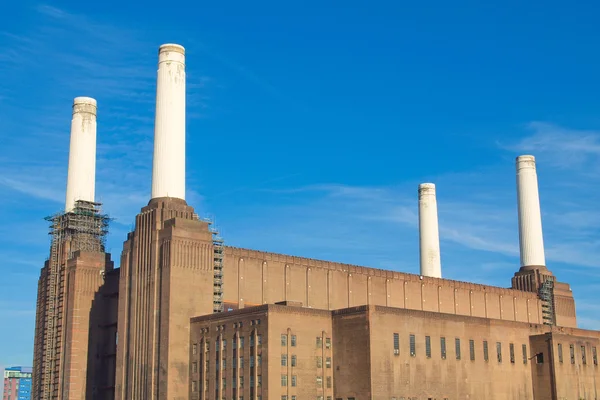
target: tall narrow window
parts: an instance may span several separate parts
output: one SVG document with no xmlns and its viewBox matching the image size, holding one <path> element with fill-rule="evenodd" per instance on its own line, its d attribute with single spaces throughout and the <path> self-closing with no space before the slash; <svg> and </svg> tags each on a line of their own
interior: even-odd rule
<svg viewBox="0 0 600 400">
<path fill-rule="evenodd" d="M 317 387 L 322 387 L 322 376 L 318 376 L 317 375 L 316 380 Z"/>
<path fill-rule="evenodd" d="M 226 378 L 222 378 L 222 388 L 225 389 L 226 387 Z"/>
<path fill-rule="evenodd" d="M 193 344 L 192 347 L 192 354 L 195 355 L 197 354 L 197 344 Z"/>
<path fill-rule="evenodd" d="M 317 368 L 322 368 L 322 356 L 317 356 L 316 360 Z"/>
<path fill-rule="evenodd" d="M 253 355 L 250 355 L 249 361 L 250 365 L 249 364 L 250 368 L 253 368 L 255 365 L 255 360 Z"/>
<path fill-rule="evenodd" d="M 292 335 L 291 338 L 291 346 L 294 347 L 296 346 L 296 335 Z"/>
<path fill-rule="evenodd" d="M 291 380 L 291 385 L 292 387 L 296 387 L 297 381 L 296 375 L 292 375 Z"/>
<path fill-rule="evenodd" d="M 399 355 L 399 334 L 394 332 L 393 337 L 394 353 L 395 355 Z"/>
<path fill-rule="evenodd" d="M 262 364 L 262 357 L 261 355 L 257 355 L 257 365 L 259 368 Z M 294 366 L 294 362 L 295 356 L 292 356 L 292 364 L 293 362 L 292 366 Z"/>
<path fill-rule="evenodd" d="M 414 357 L 416 354 L 416 348 L 415 335 L 413 334 L 412 333 L 409 337 L 410 346 L 409 344 L 410 350 L 410 355 Z"/>
<path fill-rule="evenodd" d="M 257 336 L 257 344 L 258 346 L 262 345 L 262 336 L 263 335 L 259 334 Z"/>
<path fill-rule="evenodd" d="M 197 373 L 198 371 L 198 364 L 197 362 L 193 362 L 192 365 L 192 371 L 193 373 Z"/>
<path fill-rule="evenodd" d="M 244 337 L 240 337 L 239 340 L 239 348 L 242 349 L 244 348 Z"/>
<path fill-rule="evenodd" d="M 281 377 L 281 386 L 283 387 L 287 386 L 287 375 L 282 374 Z"/>
<path fill-rule="evenodd" d="M 297 357 L 296 355 L 292 355 L 291 360 L 291 365 L 292 367 L 296 367 L 297 365 Z"/>
<path fill-rule="evenodd" d="M 587 364 L 586 354 L 586 350 L 585 346 L 581 346 L 582 363 L 583 365 Z"/>
<path fill-rule="evenodd" d="M 250 347 L 254 347 L 255 346 L 255 342 L 254 335 L 251 335 L 250 338 Z"/>
<path fill-rule="evenodd" d="M 459 360 L 461 359 L 461 351 L 460 340 L 459 338 L 455 338 L 455 347 L 456 359 Z"/>
<path fill-rule="evenodd" d="M 332 378 L 331 376 L 327 376 L 326 381 L 326 386 L 327 388 L 331 388 L 332 386 Z"/>
<path fill-rule="evenodd" d="M 331 338 L 326 338 L 326 348 L 329 349 L 331 348 Z"/>
<path fill-rule="evenodd" d="M 282 354 L 281 357 L 281 366 L 287 366 L 287 356 L 286 354 Z"/>
<path fill-rule="evenodd" d="M 469 340 L 469 344 L 470 360 L 473 361 L 475 360 L 475 344 L 473 339 Z"/>
<path fill-rule="evenodd" d="M 514 344 L 512 343 L 509 344 L 510 362 L 514 364 L 515 362 L 515 355 Z"/>
<path fill-rule="evenodd" d="M 255 384 L 254 377 L 255 376 L 251 374 L 250 377 L 250 387 L 253 388 Z M 252 388 L 251 390 L 253 390 Z"/>
<path fill-rule="evenodd" d="M 331 357 L 326 357 L 326 368 L 331 368 Z"/>
<path fill-rule="evenodd" d="M 523 364 L 527 364 L 528 356 L 527 349 L 527 345 L 525 344 L 522 345 L 523 360 Z"/>
<path fill-rule="evenodd" d="M 239 387 L 242 388 L 244 387 L 244 378 L 245 377 L 241 376 L 239 378 Z"/>
<path fill-rule="evenodd" d="M 322 337 L 316 337 L 316 346 L 317 348 L 321 348 L 322 346 Z"/>
<path fill-rule="evenodd" d="M 258 375 L 257 378 L 257 387 L 261 387 L 262 385 L 262 375 Z"/>
<path fill-rule="evenodd" d="M 281 336 L 281 346 L 287 346 L 287 335 L 283 334 Z"/>
<path fill-rule="evenodd" d="M 502 353 L 501 342 L 497 342 L 496 346 L 497 348 L 497 360 L 499 363 L 502 362 Z"/>
<path fill-rule="evenodd" d="M 431 358 L 431 340 L 430 336 L 426 336 L 425 338 L 426 352 L 426 356 L 427 358 Z"/>
<path fill-rule="evenodd" d="M 483 347 L 484 361 L 489 361 L 488 347 L 488 343 L 487 341 L 483 341 Z"/>
<path fill-rule="evenodd" d="M 575 364 L 575 353 L 574 346 L 572 343 L 570 346 L 570 352 L 571 364 Z"/>
<path fill-rule="evenodd" d="M 598 360 L 597 351 L 596 347 L 592 347 L 593 364 L 596 365 L 598 365 Z"/>
<path fill-rule="evenodd" d="M 559 363 L 563 363 L 563 351 L 562 344 L 560 343 L 558 343 L 557 348 L 558 346 L 557 352 L 558 350 L 558 355 Z"/>
<path fill-rule="evenodd" d="M 242 369 L 244 368 L 244 357 L 240 357 L 239 360 L 239 368 Z"/>
<path fill-rule="evenodd" d="M 446 341 L 445 337 L 441 337 L 440 343 L 441 347 L 441 357 L 442 359 L 446 359 Z"/>
</svg>

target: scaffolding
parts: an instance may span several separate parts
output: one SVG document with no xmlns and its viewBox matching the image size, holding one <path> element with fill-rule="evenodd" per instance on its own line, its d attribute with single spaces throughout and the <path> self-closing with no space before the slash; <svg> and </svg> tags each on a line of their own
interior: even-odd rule
<svg viewBox="0 0 600 400">
<path fill-rule="evenodd" d="M 548 275 L 540 287 L 538 292 L 539 297 L 542 301 L 542 314 L 543 324 L 552 326 L 555 325 L 554 298 L 554 278 Z"/>
<path fill-rule="evenodd" d="M 78 200 L 73 210 L 65 213 L 60 213 L 44 218 L 50 223 L 49 232 L 51 236 L 51 249 L 48 261 L 48 273 L 46 315 L 46 330 L 44 340 L 42 399 L 49 400 L 58 397 L 55 393 L 58 388 L 60 361 L 60 347 L 62 347 L 59 330 L 60 310 L 62 309 L 63 293 L 62 279 L 65 261 L 71 258 L 76 251 L 95 252 L 104 252 L 106 236 L 110 219 L 107 215 L 101 213 L 101 203 Z"/>
<path fill-rule="evenodd" d="M 218 230 L 214 225 L 213 221 L 209 218 L 203 218 L 202 220 L 208 224 L 209 230 L 212 234 L 213 250 L 213 313 L 224 312 L 223 291 L 223 260 L 224 240 L 219 234 Z"/>
</svg>

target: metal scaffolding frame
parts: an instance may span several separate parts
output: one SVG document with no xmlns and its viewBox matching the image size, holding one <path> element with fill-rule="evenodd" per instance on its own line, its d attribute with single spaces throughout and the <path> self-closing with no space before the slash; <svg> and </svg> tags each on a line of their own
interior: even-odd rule
<svg viewBox="0 0 600 400">
<path fill-rule="evenodd" d="M 539 297 L 542 301 L 542 317 L 544 325 L 556 325 L 555 317 L 554 302 L 554 278 L 548 275 L 540 287 L 538 293 Z"/>
<path fill-rule="evenodd" d="M 209 230 L 212 234 L 213 250 L 213 313 L 224 312 L 223 289 L 223 260 L 224 240 L 219 234 L 218 230 L 214 225 L 213 221 L 209 218 L 201 219 L 209 225 Z"/>
<path fill-rule="evenodd" d="M 48 273 L 46 315 L 46 326 L 43 344 L 44 348 L 43 352 L 42 395 L 42 400 L 49 400 L 57 397 L 55 393 L 60 375 L 57 366 L 60 368 L 60 353 L 57 348 L 60 343 L 58 326 L 59 320 L 59 309 L 64 296 L 61 289 L 61 280 L 65 262 L 77 251 L 102 253 L 105 249 L 105 243 L 110 218 L 106 215 L 101 213 L 101 203 L 77 200 L 72 211 L 55 214 L 44 219 L 50 222 L 49 233 L 51 237 L 51 249 L 48 261 Z M 66 259 L 62 259 L 61 254 L 66 254 Z"/>
</svg>

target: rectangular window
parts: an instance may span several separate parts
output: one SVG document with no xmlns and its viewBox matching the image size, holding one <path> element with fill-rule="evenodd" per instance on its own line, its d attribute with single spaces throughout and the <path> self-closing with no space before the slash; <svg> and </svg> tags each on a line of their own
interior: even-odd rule
<svg viewBox="0 0 600 400">
<path fill-rule="evenodd" d="M 195 355 L 197 354 L 197 344 L 193 344 L 192 347 L 192 354 Z"/>
<path fill-rule="evenodd" d="M 250 377 L 250 387 L 253 388 L 255 383 L 254 379 L 254 375 L 251 374 Z"/>
<path fill-rule="evenodd" d="M 291 346 L 294 347 L 296 346 L 296 335 L 292 335 L 291 338 Z"/>
<path fill-rule="evenodd" d="M 522 345 L 523 360 L 523 364 L 527 364 L 528 357 L 527 350 L 527 345 L 525 344 Z"/>
<path fill-rule="evenodd" d="M 331 338 L 326 338 L 326 348 L 329 349 L 331 348 Z"/>
<path fill-rule="evenodd" d="M 484 361 L 489 361 L 488 347 L 488 343 L 487 341 L 483 341 L 483 347 Z"/>
<path fill-rule="evenodd" d="M 258 346 L 262 345 L 262 335 L 260 334 L 258 335 L 257 336 L 257 342 Z"/>
<path fill-rule="evenodd" d="M 474 340 L 469 340 L 469 346 L 470 356 L 470 360 L 473 361 L 475 360 L 475 347 Z"/>
<path fill-rule="evenodd" d="M 510 362 L 514 364 L 515 362 L 515 357 L 514 344 L 510 342 L 509 347 Z"/>
<path fill-rule="evenodd" d="M 409 343 L 410 351 L 410 355 L 414 357 L 416 354 L 416 344 L 415 335 L 413 334 L 412 333 L 409 337 Z"/>
<path fill-rule="evenodd" d="M 222 378 L 222 388 L 225 389 L 226 387 L 226 378 Z"/>
<path fill-rule="evenodd" d="M 459 338 L 455 338 L 455 347 L 456 359 L 459 360 L 461 359 L 461 353 L 460 340 Z"/>
<path fill-rule="evenodd" d="M 575 364 L 575 353 L 574 346 L 572 343 L 570 346 L 570 352 L 571 364 Z"/>
<path fill-rule="evenodd" d="M 242 388 L 244 387 L 244 378 L 245 377 L 241 376 L 239 378 L 239 387 Z"/>
<path fill-rule="evenodd" d="M 208 391 L 209 385 L 209 381 L 207 378 L 205 382 L 205 388 L 204 386 L 205 391 Z"/>
<path fill-rule="evenodd" d="M 192 371 L 193 373 L 197 373 L 198 371 L 198 364 L 197 362 L 193 362 L 192 365 Z"/>
<path fill-rule="evenodd" d="M 209 370 L 209 360 L 206 360 L 205 365 L 205 369 L 207 373 Z"/>
<path fill-rule="evenodd" d="M 244 348 L 244 337 L 240 337 L 239 340 L 239 348 L 242 349 Z"/>
<path fill-rule="evenodd" d="M 209 352 L 210 348 L 210 342 L 207 340 L 205 343 L 205 351 L 208 352 Z"/>
<path fill-rule="evenodd" d="M 250 355 L 249 362 L 250 360 L 250 368 L 253 368 L 255 365 L 255 360 L 253 355 Z"/>
<path fill-rule="evenodd" d="M 281 354 L 281 366 L 287 366 L 287 355 L 283 354 L 282 356 Z"/>
<path fill-rule="evenodd" d="M 255 340 L 253 335 L 251 335 L 250 338 L 250 347 L 254 347 L 255 343 Z"/>
<path fill-rule="evenodd" d="M 598 364 L 597 350 L 596 347 L 592 347 L 593 364 L 595 365 L 599 365 Z"/>
<path fill-rule="evenodd" d="M 197 382 L 198 381 L 192 381 L 192 392 L 196 392 L 198 391 Z"/>
<path fill-rule="evenodd" d="M 321 356 L 317 356 L 316 360 L 317 368 L 322 368 L 322 358 Z"/>
<path fill-rule="evenodd" d="M 497 348 L 497 360 L 499 363 L 502 362 L 502 353 L 501 342 L 497 342 L 496 346 Z"/>
<path fill-rule="evenodd" d="M 317 348 L 321 348 L 322 346 L 322 339 L 321 337 L 317 337 L 316 340 L 316 346 Z"/>
<path fill-rule="evenodd" d="M 331 388 L 332 386 L 332 377 L 330 376 L 329 375 L 326 379 L 326 384 L 327 388 Z"/>
<path fill-rule="evenodd" d="M 257 366 L 260 367 L 261 367 L 262 363 L 262 357 L 261 355 L 257 355 Z M 293 357 L 295 357 L 294 355 Z M 293 361 L 293 358 L 292 359 Z"/>
<path fill-rule="evenodd" d="M 262 386 L 262 377 L 263 376 L 259 375 L 257 377 L 257 386 L 260 387 Z"/>
<path fill-rule="evenodd" d="M 582 363 L 583 365 L 587 364 L 586 354 L 586 350 L 585 346 L 581 346 Z"/>
<path fill-rule="evenodd" d="M 223 368 L 224 369 L 226 369 L 226 359 L 224 359 L 222 360 Z"/>
<path fill-rule="evenodd" d="M 224 339 L 222 341 L 222 346 L 223 350 L 226 350 L 227 345 L 227 341 L 228 340 Z"/>
<path fill-rule="evenodd" d="M 287 375 L 283 375 L 282 373 L 281 378 L 281 385 L 282 387 L 286 387 L 287 385 Z"/>
<path fill-rule="evenodd" d="M 288 400 L 288 399 L 287 395 L 282 395 L 281 398 L 281 400 Z"/>
<path fill-rule="evenodd" d="M 244 367 L 244 357 L 240 357 L 239 360 L 239 365 L 240 369 L 243 369 Z"/>
<path fill-rule="evenodd" d="M 446 359 L 446 342 L 445 337 L 441 337 L 440 341 L 441 349 L 441 357 L 442 359 Z"/>
<path fill-rule="evenodd" d="M 327 357 L 326 360 L 326 368 L 331 368 L 331 357 Z"/>
<path fill-rule="evenodd" d="M 232 359 L 232 366 L 233 368 L 237 368 L 237 358 L 234 354 L 234 357 Z"/>
<path fill-rule="evenodd" d="M 291 400 L 296 400 L 297 399 L 296 395 L 292 395 L 291 398 Z"/>
<path fill-rule="evenodd" d="M 558 343 L 558 354 L 559 362 L 562 363 L 563 363 L 563 353 L 562 344 L 560 343 Z"/>
<path fill-rule="evenodd" d="M 322 376 L 318 376 L 317 375 L 316 380 L 317 387 L 322 387 Z"/>
<path fill-rule="evenodd" d="M 291 380 L 291 385 L 292 387 L 296 387 L 296 383 L 297 381 L 296 382 L 296 378 L 297 380 L 296 375 L 292 375 Z"/>
<path fill-rule="evenodd" d="M 426 336 L 425 338 L 426 352 L 426 356 L 427 358 L 431 358 L 431 340 L 430 336 Z"/>
<path fill-rule="evenodd" d="M 394 353 L 395 355 L 399 355 L 399 334 L 394 332 L 393 337 Z"/>
<path fill-rule="evenodd" d="M 281 336 L 281 346 L 287 346 L 287 335 L 283 334 Z"/>
</svg>

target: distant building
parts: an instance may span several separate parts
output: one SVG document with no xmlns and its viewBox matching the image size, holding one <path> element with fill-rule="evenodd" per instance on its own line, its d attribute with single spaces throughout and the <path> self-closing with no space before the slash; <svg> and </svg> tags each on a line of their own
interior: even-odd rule
<svg viewBox="0 0 600 400">
<path fill-rule="evenodd" d="M 4 388 L 2 400 L 31 400 L 32 368 L 28 367 L 22 367 L 18 366 L 16 367 L 10 367 L 5 369 L 4 374 Z"/>
</svg>

